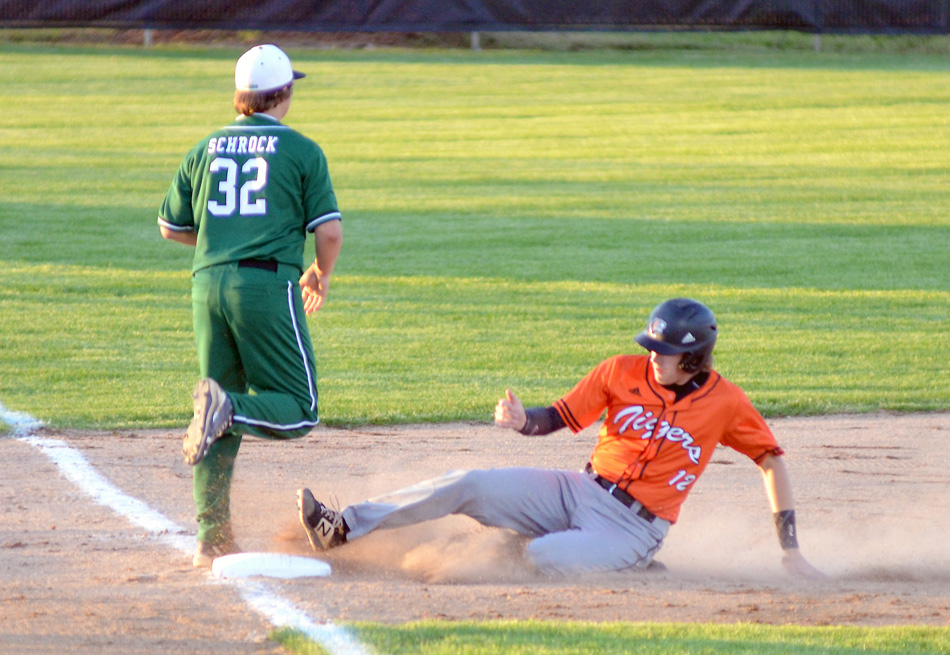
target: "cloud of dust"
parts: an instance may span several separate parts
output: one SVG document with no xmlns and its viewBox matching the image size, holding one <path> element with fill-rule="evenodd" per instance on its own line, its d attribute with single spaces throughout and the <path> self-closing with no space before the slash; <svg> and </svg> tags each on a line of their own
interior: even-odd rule
<svg viewBox="0 0 950 655">
<path fill-rule="evenodd" d="M 940 516 L 931 521 L 888 515 L 869 516 L 846 512 L 844 505 L 841 514 L 826 513 L 798 522 L 800 548 L 805 557 L 820 570 L 835 579 L 869 581 L 950 581 L 950 523 Z M 686 517 L 673 526 L 657 559 L 665 563 L 672 571 L 734 580 L 765 581 L 783 577 L 780 548 L 770 514 L 741 512 L 734 515 L 714 512 Z"/>
<path fill-rule="evenodd" d="M 950 581 L 950 524 L 943 515 L 926 522 L 890 516 L 871 518 L 852 516 L 837 517 L 834 524 L 813 528 L 799 539 L 815 554 L 815 559 L 825 562 L 829 573 L 836 578 L 871 581 L 903 581 L 907 582 Z"/>
<path fill-rule="evenodd" d="M 509 531 L 482 527 L 471 519 L 455 516 L 404 528 L 378 531 L 327 554 L 327 559 L 337 568 L 363 573 L 375 571 L 385 575 L 402 575 L 427 582 L 454 583 L 528 582 L 539 578 L 524 562 L 523 550 L 527 540 Z M 799 540 L 803 554 L 813 565 L 834 579 L 873 582 L 903 582 L 950 581 L 950 523 L 939 515 L 930 520 L 882 512 L 872 516 L 861 514 L 852 503 L 837 514 L 826 511 L 799 519 Z M 717 509 L 686 512 L 672 528 L 656 559 L 668 567 L 668 575 L 679 577 L 709 577 L 728 581 L 777 583 L 788 579 L 781 566 L 781 552 L 770 513 L 720 505 Z M 302 531 L 296 523 L 287 526 L 276 538 L 279 551 L 313 554 Z"/>
<path fill-rule="evenodd" d="M 403 570 L 430 582 L 453 583 L 517 582 L 531 580 L 536 576 L 526 565 L 523 556 L 523 551 L 526 540 L 507 530 L 476 527 L 470 530 L 444 533 L 406 552 L 401 565 Z"/>
<path fill-rule="evenodd" d="M 410 578 L 435 583 L 475 583 L 528 581 L 536 575 L 526 565 L 523 558 L 525 539 L 509 531 L 484 527 L 465 517 L 449 517 L 403 528 L 377 531 L 347 544 L 345 548 L 335 549 L 321 555 L 335 568 L 357 573 L 403 574 Z M 303 531 L 297 523 L 283 527 L 275 537 L 275 549 L 293 554 L 313 554 Z"/>
</svg>

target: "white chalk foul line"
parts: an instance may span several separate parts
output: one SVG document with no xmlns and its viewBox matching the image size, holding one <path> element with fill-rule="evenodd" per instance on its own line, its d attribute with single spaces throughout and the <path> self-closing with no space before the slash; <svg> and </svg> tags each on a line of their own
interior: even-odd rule
<svg viewBox="0 0 950 655">
<path fill-rule="evenodd" d="M 194 548 L 194 538 L 187 535 L 184 529 L 140 500 L 124 493 L 96 471 L 81 453 L 60 440 L 36 436 L 34 432 L 43 423 L 24 413 L 9 411 L 0 402 L 0 419 L 13 428 L 13 437 L 37 448 L 53 461 L 66 478 L 100 504 L 157 537 L 164 543 L 190 555 Z M 262 582 L 245 579 L 224 581 L 237 587 L 246 603 L 263 616 L 275 627 L 298 630 L 319 644 L 332 655 L 370 655 L 370 651 L 347 630 L 331 623 L 317 623 L 287 600 L 275 594 Z"/>
</svg>

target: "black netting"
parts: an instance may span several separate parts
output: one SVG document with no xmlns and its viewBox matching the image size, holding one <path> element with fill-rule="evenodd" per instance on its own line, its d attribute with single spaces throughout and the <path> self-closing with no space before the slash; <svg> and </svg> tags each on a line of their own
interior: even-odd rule
<svg viewBox="0 0 950 655">
<path fill-rule="evenodd" d="M 0 26 L 44 26 L 129 27 L 320 31 L 326 32 L 387 31 L 439 32 L 493 30 L 541 30 L 671 28 L 716 29 L 790 29 L 810 31 L 846 31 L 947 33 L 950 0 L 587 0 L 363 0 L 138 0 L 0 0 Z"/>
</svg>

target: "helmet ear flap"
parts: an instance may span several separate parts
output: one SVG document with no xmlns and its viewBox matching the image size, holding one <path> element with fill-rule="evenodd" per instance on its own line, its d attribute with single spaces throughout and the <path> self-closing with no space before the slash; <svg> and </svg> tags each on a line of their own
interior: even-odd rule
<svg viewBox="0 0 950 655">
<path fill-rule="evenodd" d="M 710 347 L 697 352 L 690 352 L 684 353 L 679 366 L 680 369 L 687 373 L 696 373 L 700 371 L 709 364 L 711 365 L 712 355 L 712 348 Z"/>
<path fill-rule="evenodd" d="M 697 373 L 706 357 L 701 353 L 688 352 L 683 354 L 679 367 L 682 371 L 688 373 Z"/>
</svg>

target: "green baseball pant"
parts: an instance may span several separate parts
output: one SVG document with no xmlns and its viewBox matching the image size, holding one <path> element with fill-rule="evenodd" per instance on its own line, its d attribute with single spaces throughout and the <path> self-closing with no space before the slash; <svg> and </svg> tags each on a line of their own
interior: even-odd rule
<svg viewBox="0 0 950 655">
<path fill-rule="evenodd" d="M 224 436 L 212 445 L 207 456 L 194 467 L 194 496 L 199 526 L 198 541 L 214 542 L 226 539 L 230 517 L 229 498 L 234 466 L 243 433 L 274 439 L 296 438 L 307 434 L 318 422 L 318 399 L 315 360 L 298 282 L 300 271 L 296 266 L 267 262 L 272 270 L 256 267 L 259 262 L 241 262 L 214 266 L 195 272 L 192 288 L 194 329 L 201 376 L 215 379 L 229 395 L 233 408 L 233 425 Z"/>
</svg>

